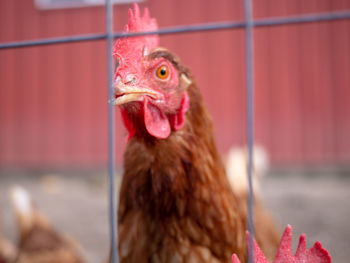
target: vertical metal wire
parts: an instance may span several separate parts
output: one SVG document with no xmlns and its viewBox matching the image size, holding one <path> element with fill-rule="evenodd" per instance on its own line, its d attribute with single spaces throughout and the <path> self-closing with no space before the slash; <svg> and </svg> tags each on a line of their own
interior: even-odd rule
<svg viewBox="0 0 350 263">
<path fill-rule="evenodd" d="M 115 202 L 115 182 L 114 178 L 115 168 L 115 134 L 114 107 L 112 103 L 108 103 L 108 144 L 109 150 L 108 154 L 109 158 L 109 167 L 108 171 L 109 179 L 109 213 L 110 227 L 111 261 L 113 263 L 118 263 L 117 244 L 116 236 L 117 228 Z M 107 60 L 108 82 L 108 101 L 111 102 L 112 101 L 114 92 L 113 87 L 113 63 L 112 59 L 113 37 L 113 8 L 111 0 L 106 0 L 106 19 L 107 41 Z"/>
<path fill-rule="evenodd" d="M 254 84 L 253 55 L 253 30 L 252 9 L 252 5 L 251 0 L 245 0 L 244 4 L 245 4 L 246 38 L 246 86 L 247 108 L 247 133 L 248 155 L 248 183 L 249 187 L 248 200 L 248 230 L 250 233 L 249 239 L 248 260 L 249 263 L 254 263 L 254 254 L 253 245 L 254 231 L 253 196 L 252 174 L 253 170 L 253 151 L 254 129 Z"/>
</svg>

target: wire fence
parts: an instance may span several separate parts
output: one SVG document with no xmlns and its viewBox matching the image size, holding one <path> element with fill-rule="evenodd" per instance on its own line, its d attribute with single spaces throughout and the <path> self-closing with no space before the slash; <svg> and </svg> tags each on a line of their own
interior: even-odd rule
<svg viewBox="0 0 350 263">
<path fill-rule="evenodd" d="M 113 10 L 111 0 L 106 0 L 106 34 L 76 35 L 72 36 L 5 43 L 0 44 L 0 49 L 7 49 L 24 48 L 38 46 L 89 41 L 106 40 L 107 46 L 108 102 L 113 100 L 113 74 L 114 70 L 113 66 L 112 55 L 113 40 L 117 38 L 159 34 L 160 35 L 166 35 L 204 31 L 231 30 L 243 28 L 246 30 L 246 72 L 247 128 L 248 162 L 248 212 L 248 229 L 252 235 L 250 234 L 249 247 L 252 247 L 254 230 L 253 221 L 253 195 L 252 182 L 253 160 L 254 128 L 254 79 L 253 64 L 254 60 L 253 49 L 253 27 L 265 27 L 326 21 L 350 19 L 350 10 L 334 12 L 269 18 L 254 20 L 252 16 L 252 0 L 244 0 L 245 16 L 245 20 L 238 22 L 228 22 L 206 23 L 191 25 L 187 25 L 162 28 L 157 31 L 130 33 L 118 32 L 120 33 L 113 33 Z M 115 141 L 114 106 L 110 102 L 108 105 L 108 123 L 109 165 L 108 169 L 109 185 L 109 213 L 111 253 L 111 262 L 115 263 L 119 262 L 117 250 L 117 213 L 116 213 L 118 205 L 114 187 L 115 161 Z M 254 257 L 253 250 L 249 250 L 248 257 L 248 261 L 252 263 Z"/>
<path fill-rule="evenodd" d="M 191 25 L 178 26 L 163 28 L 161 28 L 157 31 L 130 33 L 125 33 L 121 32 L 117 33 L 113 33 L 113 38 L 128 37 L 157 34 L 162 35 L 168 35 L 184 33 L 219 30 L 230 30 L 244 28 L 246 27 L 246 21 L 235 22 L 226 22 L 206 23 Z M 328 13 L 311 14 L 294 16 L 269 18 L 254 20 L 252 22 L 252 27 L 263 27 L 278 26 L 290 24 L 296 24 L 316 22 L 337 20 L 350 19 L 350 10 Z M 85 35 L 78 35 L 63 37 L 51 38 L 27 41 L 19 41 L 7 43 L 0 43 L 0 49 L 21 48 L 35 46 L 59 44 L 66 43 L 70 43 L 90 41 L 95 41 L 107 39 L 107 34 L 89 34 Z"/>
</svg>

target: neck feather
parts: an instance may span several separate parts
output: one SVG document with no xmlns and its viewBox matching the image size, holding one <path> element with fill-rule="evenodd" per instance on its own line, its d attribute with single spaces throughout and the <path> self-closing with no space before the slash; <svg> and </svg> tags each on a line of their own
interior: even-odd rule
<svg viewBox="0 0 350 263">
<path fill-rule="evenodd" d="M 167 139 L 158 139 L 147 137 L 140 137 L 136 136 L 129 141 L 124 158 L 124 177 L 121 198 L 126 197 L 124 201 L 129 203 L 128 206 L 136 206 L 152 214 L 164 217 L 174 214 L 181 216 L 182 208 L 181 200 L 191 200 L 191 195 L 195 195 L 199 183 L 208 188 L 215 187 L 222 182 L 227 183 L 224 167 L 214 142 L 212 122 L 204 104 L 201 96 L 196 86 L 192 85 L 188 90 L 190 101 L 190 108 L 186 115 L 186 119 L 184 127 L 180 130 L 172 133 Z"/>
</svg>

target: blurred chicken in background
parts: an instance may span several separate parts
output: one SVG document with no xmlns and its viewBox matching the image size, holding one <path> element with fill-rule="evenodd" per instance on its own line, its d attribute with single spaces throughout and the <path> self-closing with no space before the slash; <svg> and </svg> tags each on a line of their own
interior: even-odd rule
<svg viewBox="0 0 350 263">
<path fill-rule="evenodd" d="M 269 167 L 269 159 L 268 154 L 262 146 L 255 145 L 253 148 L 253 169 L 252 178 L 254 197 L 254 206 L 255 204 L 254 216 L 255 228 L 259 230 L 261 234 L 265 236 L 266 242 L 261 244 L 262 251 L 267 251 L 268 256 L 274 254 L 274 248 L 265 244 L 273 243 L 279 235 L 278 231 L 275 227 L 275 223 L 268 211 L 263 205 L 260 187 L 260 180 L 267 174 Z M 247 169 L 248 165 L 248 151 L 247 147 L 232 147 L 229 151 L 225 159 L 225 163 L 226 173 L 234 193 L 242 200 L 247 200 L 248 192 L 248 181 L 247 177 L 248 173 Z M 246 209 L 247 206 L 242 206 Z"/>
<path fill-rule="evenodd" d="M 16 255 L 16 250 L 14 246 L 4 237 L 2 232 L 1 209 L 0 211 L 0 263 L 8 263 L 13 261 Z"/>
<path fill-rule="evenodd" d="M 229 151 L 225 158 L 226 168 L 226 172 L 230 183 L 235 193 L 239 195 L 247 195 L 248 191 L 247 169 L 248 165 L 248 151 L 247 147 L 232 147 Z M 256 145 L 253 148 L 253 168 L 252 179 L 254 194 L 260 196 L 260 186 L 259 182 L 261 178 L 265 176 L 268 171 L 269 167 L 269 158 L 268 154 L 262 146 Z"/>
<path fill-rule="evenodd" d="M 278 251 L 274 260 L 273 263 L 331 263 L 332 261 L 331 257 L 329 253 L 322 245 L 319 241 L 315 242 L 314 246 L 308 250 L 306 247 L 306 235 L 302 234 L 299 239 L 297 250 L 293 256 L 292 249 L 292 227 L 289 225 L 287 225 L 279 243 Z M 258 244 L 253 240 L 254 259 L 253 262 L 256 263 L 270 263 L 265 257 Z M 239 259 L 236 254 L 233 254 L 232 259 L 232 263 L 242 263 Z M 247 241 L 248 243 L 249 233 L 247 233 Z"/>
<path fill-rule="evenodd" d="M 77 244 L 69 237 L 55 230 L 49 221 L 34 205 L 28 192 L 23 188 L 16 186 L 11 191 L 11 197 L 17 219 L 19 232 L 18 253 L 14 262 L 19 263 L 83 263 L 84 261 L 79 251 Z"/>
</svg>

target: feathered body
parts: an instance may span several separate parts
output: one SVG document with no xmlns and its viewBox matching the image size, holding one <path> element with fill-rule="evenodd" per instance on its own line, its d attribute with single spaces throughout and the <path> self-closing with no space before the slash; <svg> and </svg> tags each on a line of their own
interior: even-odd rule
<svg viewBox="0 0 350 263">
<path fill-rule="evenodd" d="M 117 40 L 115 54 L 119 66 L 116 71 L 116 95 L 115 104 L 120 106 L 123 120 L 129 134 L 128 144 L 124 157 L 124 174 L 120 192 L 118 229 L 119 233 L 119 253 L 121 262 L 229 262 L 233 252 L 244 261 L 246 257 L 245 235 L 246 219 L 245 200 L 241 200 L 234 194 L 226 176 L 224 166 L 214 142 L 212 121 L 191 73 L 174 54 L 163 48 L 159 48 L 156 36 L 142 37 Z M 136 5 L 134 14 L 130 11 L 130 21 L 125 31 L 134 32 L 156 29 L 155 21 L 149 18 L 148 11 L 142 18 Z M 257 239 L 260 244 L 267 240 L 266 246 L 277 248 L 278 240 L 268 240 L 258 233 Z M 145 24 L 151 26 L 139 26 Z"/>
<path fill-rule="evenodd" d="M 218 260 L 229 259 L 234 250 L 243 258 L 245 253 L 244 238 L 246 224 L 238 201 L 232 193 L 224 171 L 224 167 L 216 148 L 212 133 L 212 124 L 208 114 L 203 104 L 202 99 L 194 83 L 188 90 L 191 106 L 186 116 L 187 120 L 184 126 L 180 131 L 173 133 L 166 139 L 160 140 L 150 137 L 134 137 L 129 141 L 125 154 L 124 171 L 124 178 L 121 188 L 119 212 L 119 225 L 120 255 L 123 262 L 135 262 L 142 258 L 146 261 L 159 262 L 209 262 Z"/>
</svg>

